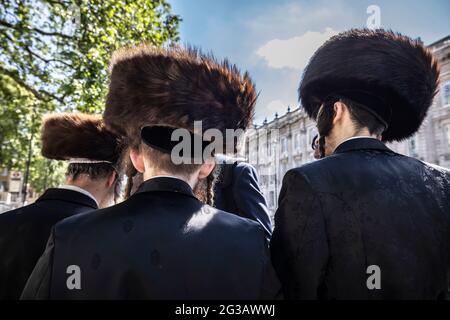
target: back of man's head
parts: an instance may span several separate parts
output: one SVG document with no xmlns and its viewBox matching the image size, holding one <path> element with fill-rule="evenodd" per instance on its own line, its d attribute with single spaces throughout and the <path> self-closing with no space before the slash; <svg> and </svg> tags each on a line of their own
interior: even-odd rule
<svg viewBox="0 0 450 320">
<path fill-rule="evenodd" d="M 42 139 L 42 155 L 48 159 L 63 160 L 68 161 L 68 167 L 66 173 L 66 183 L 91 190 L 100 190 L 100 192 L 95 192 L 99 197 L 101 201 L 116 191 L 116 197 L 118 196 L 119 180 L 119 171 L 118 167 L 120 152 L 119 143 L 117 137 L 107 130 L 102 120 L 101 116 L 79 113 L 54 113 L 45 116 L 43 120 L 41 139 Z"/>
</svg>

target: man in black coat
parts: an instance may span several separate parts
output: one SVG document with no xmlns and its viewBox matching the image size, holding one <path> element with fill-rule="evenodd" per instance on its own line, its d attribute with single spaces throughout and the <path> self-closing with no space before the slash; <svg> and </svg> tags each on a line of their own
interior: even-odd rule
<svg viewBox="0 0 450 320">
<path fill-rule="evenodd" d="M 211 174 L 216 163 L 211 153 L 205 151 L 212 141 L 202 139 L 194 129 L 193 120 L 202 120 L 204 129 L 216 128 L 224 133 L 226 129 L 243 129 L 250 124 L 256 97 L 255 89 L 248 76 L 242 77 L 236 67 L 221 63 L 197 50 L 174 48 L 163 49 L 142 45 L 135 48 L 122 49 L 113 56 L 110 85 L 104 117 L 108 127 L 123 135 L 129 146 L 129 155 L 133 165 L 143 176 L 143 182 L 136 193 L 120 204 L 109 208 L 72 217 L 56 224 L 46 250 L 30 277 L 22 294 L 23 299 L 244 299 L 273 298 L 278 292 L 278 283 L 271 264 L 264 232 L 258 223 L 211 207 L 200 200 L 210 203 L 213 189 Z M 194 147 L 179 154 L 173 151 L 179 142 L 171 138 L 179 132 L 187 133 L 193 143 L 200 137 L 200 156 Z"/>
<path fill-rule="evenodd" d="M 258 222 L 263 228 L 269 240 L 272 233 L 272 224 L 264 195 L 260 191 L 256 169 L 248 163 L 224 156 L 223 163 L 219 162 L 220 169 L 214 192 L 214 207 Z"/>
<path fill-rule="evenodd" d="M 382 31 L 352 30 L 333 37 L 316 52 L 305 71 L 299 91 L 303 107 L 310 116 L 316 119 L 320 137 L 318 145 L 323 159 L 289 171 L 284 178 L 275 219 L 275 228 L 271 244 L 273 264 L 282 283 L 284 295 L 289 299 L 444 299 L 448 297 L 450 262 L 450 171 L 395 153 L 381 141 L 403 140 L 415 133 L 423 120 L 437 90 L 439 71 L 432 54 L 419 43 L 401 35 Z"/>
<path fill-rule="evenodd" d="M 70 161 L 67 172 L 66 185 L 61 187 L 48 189 L 35 203 L 4 213 L 0 215 L 0 299 L 19 299 L 26 282 L 39 258 L 43 253 L 52 228 L 56 222 L 73 215 L 97 209 L 99 205 L 105 206 L 112 201 L 116 180 L 116 174 L 111 162 L 117 159 L 116 140 L 112 134 L 106 131 L 100 117 L 78 114 L 54 114 L 44 118 L 42 132 L 42 154 L 49 159 L 66 159 Z"/>
</svg>

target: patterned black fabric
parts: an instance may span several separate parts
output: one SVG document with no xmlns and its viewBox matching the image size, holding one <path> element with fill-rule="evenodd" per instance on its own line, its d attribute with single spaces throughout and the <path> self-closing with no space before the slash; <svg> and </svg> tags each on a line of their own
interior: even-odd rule
<svg viewBox="0 0 450 320">
<path fill-rule="evenodd" d="M 448 296 L 450 248 L 450 171 L 393 152 L 377 139 L 359 138 L 347 141 L 340 145 L 331 156 L 289 171 L 284 178 L 279 200 L 279 207 L 275 217 L 275 228 L 271 244 L 272 261 L 283 286 L 284 296 L 289 299 L 444 299 Z M 367 281 L 372 274 L 367 272 L 367 268 L 372 265 L 379 266 L 381 273 L 381 289 L 368 290 Z"/>
</svg>

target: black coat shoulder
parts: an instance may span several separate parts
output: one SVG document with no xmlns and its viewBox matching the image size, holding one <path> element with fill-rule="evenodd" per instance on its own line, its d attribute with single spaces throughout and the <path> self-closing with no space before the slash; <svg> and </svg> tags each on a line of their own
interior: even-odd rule
<svg viewBox="0 0 450 320">
<path fill-rule="evenodd" d="M 18 299 L 27 280 L 40 256 L 44 252 L 47 241 L 49 239 L 51 228 L 59 221 L 67 217 L 96 209 L 96 202 L 83 194 L 74 191 L 62 189 L 48 189 L 35 203 L 1 214 L 0 215 L 0 284 L 0 299 Z"/>
<path fill-rule="evenodd" d="M 266 200 L 260 189 L 258 179 L 258 175 L 255 168 L 247 162 L 237 162 L 230 164 L 222 164 L 221 173 L 215 187 L 215 198 L 214 206 L 222 210 L 250 219 L 259 223 L 265 231 L 268 239 L 270 238 L 272 231 L 272 225 Z"/>
</svg>

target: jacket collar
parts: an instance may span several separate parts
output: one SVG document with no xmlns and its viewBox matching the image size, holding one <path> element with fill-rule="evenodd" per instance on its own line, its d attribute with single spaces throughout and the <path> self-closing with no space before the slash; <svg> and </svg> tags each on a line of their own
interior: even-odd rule
<svg viewBox="0 0 450 320">
<path fill-rule="evenodd" d="M 221 164 L 220 172 L 219 176 L 217 180 L 216 186 L 221 186 L 219 187 L 224 188 L 232 184 L 233 172 L 236 163 L 232 164 Z"/>
<path fill-rule="evenodd" d="M 88 196 L 96 202 L 97 208 L 98 206 L 98 202 L 94 196 L 91 193 L 84 189 L 80 187 L 73 185 L 64 185 L 59 187 L 61 189 L 66 189 L 75 191 L 79 192 Z"/>
<path fill-rule="evenodd" d="M 135 194 L 147 192 L 162 191 L 178 193 L 196 198 L 190 185 L 184 181 L 180 179 L 172 177 L 155 177 L 145 181 L 141 184 Z"/>
<path fill-rule="evenodd" d="M 37 199 L 36 202 L 50 200 L 58 200 L 78 204 L 84 206 L 90 207 L 94 209 L 98 209 L 96 202 L 90 197 L 80 192 L 72 190 L 56 188 L 50 188 L 45 191 L 44 194 Z"/>
<path fill-rule="evenodd" d="M 364 150 L 376 150 L 388 152 L 394 152 L 388 148 L 384 143 L 377 139 L 373 138 L 369 138 L 363 137 L 365 138 L 360 138 L 350 139 L 341 143 L 335 150 L 334 154 L 342 153 L 351 151 Z"/>
</svg>

